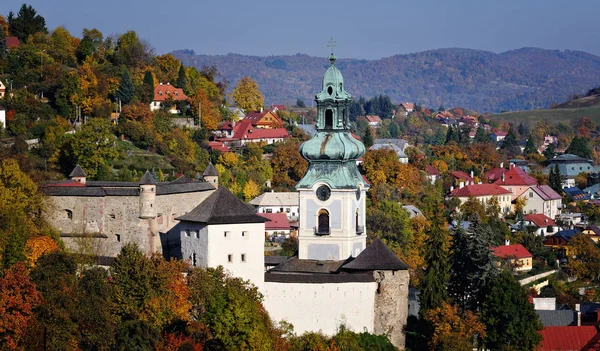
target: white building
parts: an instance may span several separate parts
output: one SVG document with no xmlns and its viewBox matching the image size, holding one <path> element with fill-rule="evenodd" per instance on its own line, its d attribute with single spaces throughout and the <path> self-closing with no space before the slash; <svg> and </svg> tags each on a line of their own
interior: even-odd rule
<svg viewBox="0 0 600 351">
<path fill-rule="evenodd" d="M 485 206 L 490 199 L 494 197 L 497 198 L 501 211 L 500 216 L 511 211 L 511 192 L 495 184 L 468 184 L 451 191 L 448 197 L 455 197 L 459 199 L 461 205 L 468 201 L 471 197 L 481 202 Z"/>
<path fill-rule="evenodd" d="M 526 200 L 524 211 L 527 214 L 542 214 L 554 220 L 560 213 L 560 207 L 562 203 L 562 197 L 547 185 L 541 185 L 537 186 L 532 186 L 518 197 Z"/>
<path fill-rule="evenodd" d="M 6 111 L 4 109 L 0 109 L 0 124 L 1 124 L 3 129 L 6 129 Z"/>
<path fill-rule="evenodd" d="M 249 204 L 255 206 L 256 212 L 260 214 L 265 213 L 285 213 L 290 221 L 294 221 L 298 219 L 299 209 L 299 192 L 266 192 L 248 202 Z"/>
</svg>

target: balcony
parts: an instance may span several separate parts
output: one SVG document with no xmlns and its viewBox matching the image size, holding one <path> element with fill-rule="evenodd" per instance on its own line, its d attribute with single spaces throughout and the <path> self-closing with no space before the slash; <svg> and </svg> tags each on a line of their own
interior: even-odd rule
<svg viewBox="0 0 600 351">
<path fill-rule="evenodd" d="M 364 233 L 365 231 L 365 226 L 363 225 L 360 225 L 356 226 L 356 234 L 359 235 Z"/>
<path fill-rule="evenodd" d="M 330 235 L 331 233 L 330 228 L 328 227 L 324 228 L 314 227 L 314 231 L 315 235 L 320 235 L 318 236 L 326 235 Z"/>
</svg>

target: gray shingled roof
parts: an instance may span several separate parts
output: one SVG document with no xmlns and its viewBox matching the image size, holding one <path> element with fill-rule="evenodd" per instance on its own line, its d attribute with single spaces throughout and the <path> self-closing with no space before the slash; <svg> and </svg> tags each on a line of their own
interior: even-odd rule
<svg viewBox="0 0 600 351">
<path fill-rule="evenodd" d="M 148 170 L 147 170 L 141 179 L 139 183 L 141 185 L 156 185 L 156 181 L 155 179 Z"/>
<path fill-rule="evenodd" d="M 409 268 L 407 264 L 403 262 L 377 237 L 374 241 L 353 260 L 341 267 L 344 269 L 351 270 L 405 270 Z"/>
<path fill-rule="evenodd" d="M 175 219 L 182 221 L 211 224 L 257 223 L 262 223 L 268 220 L 258 215 L 239 199 L 224 187 L 220 187 L 201 203 L 190 212 Z"/>
<path fill-rule="evenodd" d="M 571 310 L 534 310 L 539 317 L 544 327 L 555 326 L 563 326 L 576 325 L 577 321 L 577 316 L 575 311 Z"/>
<path fill-rule="evenodd" d="M 210 162 L 206 168 L 202 175 L 205 176 L 218 176 L 218 173 L 213 164 Z"/>
<path fill-rule="evenodd" d="M 64 181 L 49 183 L 41 188 L 44 193 L 49 196 L 87 196 L 92 197 L 115 196 L 139 196 L 139 187 L 138 183 L 128 182 L 87 182 L 85 186 L 60 186 Z M 171 194 L 210 191 L 215 189 L 210 183 L 192 181 L 188 182 L 176 181 L 168 183 L 157 183 L 156 195 L 167 195 Z"/>
<path fill-rule="evenodd" d="M 299 259 L 296 255 L 283 263 L 275 267 L 271 270 L 272 272 L 293 273 L 299 273 L 304 274 L 311 273 L 326 274 L 339 272 L 340 267 L 347 261 L 323 261 L 308 259 Z"/>
<path fill-rule="evenodd" d="M 73 170 L 69 175 L 70 178 L 75 177 L 86 177 L 86 175 L 82 168 L 81 168 L 79 164 L 77 164 L 75 168 Z"/>
<path fill-rule="evenodd" d="M 372 273 L 358 273 L 352 274 L 348 273 L 332 274 L 322 274 L 318 273 L 298 274 L 278 273 L 272 272 L 274 268 L 270 271 L 265 273 L 265 282 L 284 283 L 298 283 L 317 284 L 340 283 L 347 283 L 354 282 L 358 283 L 371 282 L 375 281 Z"/>
</svg>

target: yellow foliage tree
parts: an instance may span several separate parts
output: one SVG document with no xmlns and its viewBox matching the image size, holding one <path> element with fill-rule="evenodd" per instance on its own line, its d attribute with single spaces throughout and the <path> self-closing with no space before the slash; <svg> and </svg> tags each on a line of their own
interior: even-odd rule
<svg viewBox="0 0 600 351">
<path fill-rule="evenodd" d="M 244 197 L 247 201 L 259 195 L 260 191 L 259 187 L 257 183 L 251 179 L 245 184 L 243 192 Z"/>
<path fill-rule="evenodd" d="M 229 168 L 236 166 L 239 162 L 239 158 L 236 153 L 231 152 L 228 152 L 221 154 L 218 159 L 218 163 L 223 165 L 224 167 Z"/>
<path fill-rule="evenodd" d="M 156 72 L 158 82 L 174 84 L 177 79 L 179 70 L 182 63 L 171 54 L 166 54 L 155 57 L 155 62 L 158 68 L 158 72 Z"/>
<path fill-rule="evenodd" d="M 221 115 L 217 107 L 213 101 L 211 101 L 208 95 L 202 88 L 198 88 L 194 94 L 189 100 L 192 114 L 199 117 L 199 121 L 202 128 L 210 130 L 215 130 L 218 126 L 221 121 Z"/>
<path fill-rule="evenodd" d="M 434 330 L 433 334 L 429 343 L 431 350 L 446 349 L 450 349 L 458 351 L 465 350 L 473 350 L 473 340 L 476 335 L 481 339 L 485 338 L 486 333 L 484 324 L 479 321 L 477 315 L 467 310 L 461 313 L 456 305 L 450 305 L 444 301 L 440 307 L 427 311 L 425 318 L 431 325 Z"/>
<path fill-rule="evenodd" d="M 34 237 L 29 239 L 26 244 L 26 256 L 30 266 L 35 266 L 38 258 L 45 254 L 57 251 L 59 251 L 59 247 L 55 241 L 51 237 L 47 236 L 40 236 L 38 237 Z"/>
<path fill-rule="evenodd" d="M 437 169 L 440 174 L 445 174 L 448 170 L 448 166 L 446 162 L 442 160 L 434 160 L 432 163 L 433 166 Z"/>
<path fill-rule="evenodd" d="M 249 77 L 245 75 L 238 83 L 231 92 L 230 97 L 237 105 L 237 106 L 246 111 L 258 110 L 263 106 L 264 100 L 264 96 L 260 91 L 257 83 Z"/>
</svg>

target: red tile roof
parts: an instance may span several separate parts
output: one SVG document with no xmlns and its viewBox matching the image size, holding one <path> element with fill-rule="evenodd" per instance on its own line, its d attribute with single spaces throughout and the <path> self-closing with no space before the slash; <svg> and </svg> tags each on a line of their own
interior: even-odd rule
<svg viewBox="0 0 600 351">
<path fill-rule="evenodd" d="M 501 179 L 502 174 L 506 173 L 507 171 L 507 169 L 503 168 L 492 168 L 486 173 L 486 177 L 488 181 L 488 182 L 492 183 L 498 180 L 499 179 Z"/>
<path fill-rule="evenodd" d="M 272 109 L 277 108 L 277 110 L 286 110 L 286 106 L 281 104 L 272 104 L 271 106 L 271 110 L 274 110 Z"/>
<path fill-rule="evenodd" d="M 228 121 L 220 123 L 217 129 L 220 130 L 233 130 L 233 122 Z"/>
<path fill-rule="evenodd" d="M 10 36 L 12 37 L 6 37 L 6 45 L 8 49 L 16 48 L 20 47 L 20 43 L 18 38 L 14 36 Z"/>
<path fill-rule="evenodd" d="M 398 106 L 401 106 L 405 108 L 406 110 L 413 109 L 414 109 L 414 103 L 410 103 L 406 102 L 408 103 L 402 103 Z"/>
<path fill-rule="evenodd" d="M 265 224 L 265 230 L 290 230 L 290 224 L 285 213 L 259 213 L 259 215 L 269 220 Z"/>
<path fill-rule="evenodd" d="M 181 88 L 176 88 L 168 83 L 164 84 L 161 83 L 155 87 L 154 92 L 154 97 L 153 101 L 166 101 L 170 96 L 176 101 L 183 101 L 188 99 Z"/>
<path fill-rule="evenodd" d="M 369 123 L 380 123 L 381 121 L 380 117 L 375 115 L 367 115 L 366 118 Z"/>
<path fill-rule="evenodd" d="M 523 245 L 519 244 L 510 244 L 512 245 L 507 245 L 492 247 L 492 252 L 493 250 L 494 255 L 500 258 L 510 258 L 514 257 L 519 259 L 532 257 L 532 255 Z"/>
<path fill-rule="evenodd" d="M 501 178 L 496 181 L 495 184 L 502 185 L 508 185 L 506 186 L 515 185 L 537 185 L 538 183 L 536 179 L 530 176 L 518 166 L 512 166 L 504 175 L 504 180 Z"/>
<path fill-rule="evenodd" d="M 213 142 L 209 142 L 209 146 L 213 152 L 214 151 L 217 150 L 222 152 L 229 152 L 230 150 L 228 146 L 226 146 L 223 142 L 215 141 L 211 141 Z"/>
<path fill-rule="evenodd" d="M 489 196 L 493 196 L 511 194 L 511 192 L 497 185 L 493 184 L 474 184 L 470 185 L 466 185 L 461 188 L 454 189 L 450 194 L 450 196 L 455 197 L 466 197 Z"/>
<path fill-rule="evenodd" d="M 256 139 L 279 138 L 288 138 L 290 133 L 284 128 L 274 128 L 270 129 L 256 128 L 250 130 L 245 139 Z"/>
<path fill-rule="evenodd" d="M 559 351 L 578 350 L 585 351 L 600 350 L 599 334 L 595 326 L 549 326 L 538 332 L 543 336 L 543 339 L 538 350 L 545 351 Z"/>
<path fill-rule="evenodd" d="M 432 165 L 427 165 L 426 170 L 426 172 L 430 175 L 434 175 L 439 176 L 439 171 Z"/>
<path fill-rule="evenodd" d="M 537 227 L 541 228 L 545 228 L 550 225 L 555 226 L 556 226 L 556 222 L 554 220 L 547 216 L 543 214 L 529 214 L 524 217 L 525 221 L 530 221 L 534 223 Z"/>
<path fill-rule="evenodd" d="M 469 182 L 473 182 L 474 180 L 471 176 L 464 172 L 460 171 L 455 171 L 451 173 L 452 177 L 456 179 L 457 180 L 464 180 Z"/>
<path fill-rule="evenodd" d="M 497 131 L 492 133 L 495 135 L 498 136 L 507 136 L 508 132 Z"/>
<path fill-rule="evenodd" d="M 276 113 L 274 113 L 270 110 L 266 110 L 262 112 L 260 111 L 253 111 L 249 112 L 243 120 L 251 120 L 252 125 L 256 126 L 260 123 L 272 127 L 279 127 L 283 125 L 282 121 L 279 118 Z M 268 113 L 273 117 L 273 121 L 262 120 Z"/>
</svg>

